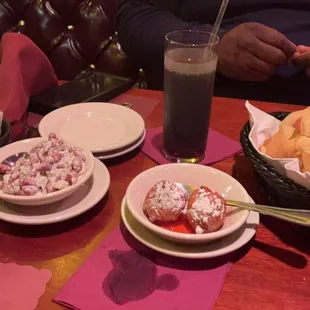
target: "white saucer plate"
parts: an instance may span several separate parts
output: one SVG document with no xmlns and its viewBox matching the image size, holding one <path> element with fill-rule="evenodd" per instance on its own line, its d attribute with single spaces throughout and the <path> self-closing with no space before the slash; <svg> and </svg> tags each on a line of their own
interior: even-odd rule
<svg viewBox="0 0 310 310">
<path fill-rule="evenodd" d="M 126 147 L 139 139 L 142 135 L 145 129 L 145 124 L 143 118 L 136 112 L 126 107 L 116 104 L 99 102 L 84 103 L 76 104 L 57 109 L 46 115 L 39 124 L 38 129 L 41 136 L 47 138 L 50 133 L 53 132 L 60 136 L 65 140 L 74 144 L 88 149 L 94 153 L 99 152 L 106 152 Z"/>
<path fill-rule="evenodd" d="M 240 248 L 251 240 L 254 235 L 255 235 L 257 227 L 259 223 L 259 213 L 251 211 L 250 212 L 245 224 L 238 230 L 231 234 L 221 239 L 216 240 L 212 242 L 201 244 L 190 245 L 178 243 L 162 238 L 149 230 L 139 223 L 130 212 L 129 208 L 127 207 L 126 198 L 124 198 L 122 202 L 121 211 L 121 216 L 124 224 L 127 229 L 132 235 L 136 239 L 146 246 L 154 250 L 167 255 L 175 257 L 191 259 L 203 259 L 221 256 L 232 252 Z M 251 199 L 253 203 L 255 202 Z"/>
<path fill-rule="evenodd" d="M 134 150 L 140 146 L 143 142 L 145 138 L 146 134 L 146 133 L 145 129 L 141 137 L 135 142 L 127 147 L 113 151 L 102 153 L 94 153 L 94 155 L 97 159 L 102 160 L 110 159 L 114 158 L 119 157 L 128 153 Z"/>
<path fill-rule="evenodd" d="M 27 207 L 15 205 L 2 201 L 0 201 L 0 218 L 1 220 L 13 223 L 27 225 L 38 225 L 55 223 L 67 220 L 83 213 L 95 206 L 105 195 L 109 189 L 110 181 L 110 175 L 106 166 L 97 159 L 95 159 L 95 168 L 92 176 L 86 183 L 81 186 L 81 188 L 70 196 L 63 200 L 49 205 Z"/>
</svg>

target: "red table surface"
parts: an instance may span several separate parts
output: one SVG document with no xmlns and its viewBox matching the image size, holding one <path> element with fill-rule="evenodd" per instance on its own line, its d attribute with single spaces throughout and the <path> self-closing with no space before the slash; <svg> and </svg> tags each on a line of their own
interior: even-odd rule
<svg viewBox="0 0 310 310">
<path fill-rule="evenodd" d="M 135 153 L 120 162 L 118 159 L 107 162 L 112 180 L 108 196 L 100 203 L 90 211 L 74 219 L 61 223 L 47 226 L 29 227 L 0 222 L 0 261 L 32 265 L 38 268 L 46 268 L 52 271 L 53 275 L 52 280 L 48 283 L 46 291 L 40 299 L 37 309 L 47 310 L 62 309 L 62 307 L 52 302 L 53 297 L 79 267 L 102 241 L 119 223 L 121 202 L 129 182 L 138 174 L 156 164 L 142 153 Z M 310 269 L 307 265 L 310 257 L 310 250 L 309 241 L 289 224 L 270 218 L 262 217 L 262 222 L 259 226 L 256 237 L 249 245 L 244 248 L 244 256 L 234 264 L 231 271 L 228 275 L 216 305 L 214 309 L 256 309 L 263 310 L 282 309 L 289 310 L 310 309 Z M 212 110 L 211 123 L 212 128 L 235 140 L 239 139 L 240 130 L 249 117 L 244 106 L 244 100 L 239 100 L 223 98 L 214 98 Z M 232 175 L 242 183 L 254 200 L 258 203 L 266 203 L 265 197 L 260 190 L 252 169 L 246 158 L 241 154 L 211 166 Z M 145 122 L 148 128 L 162 125 L 163 112 L 163 92 L 133 89 L 127 93 L 161 100 L 159 104 Z M 251 102 L 257 107 L 267 112 L 276 111 L 292 111 L 301 109 L 301 106 L 268 103 L 264 102 Z"/>
</svg>

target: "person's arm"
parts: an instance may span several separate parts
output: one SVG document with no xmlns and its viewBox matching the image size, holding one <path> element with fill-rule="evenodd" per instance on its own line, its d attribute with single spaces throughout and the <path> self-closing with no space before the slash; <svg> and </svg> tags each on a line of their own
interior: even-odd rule
<svg viewBox="0 0 310 310">
<path fill-rule="evenodd" d="M 172 31 L 189 29 L 196 30 L 212 31 L 212 26 L 208 24 L 188 23 L 176 17 L 171 11 L 177 11 L 179 1 L 162 1 L 166 7 L 170 6 L 168 10 L 149 0 L 120 0 L 119 4 L 117 20 L 118 35 L 121 46 L 125 53 L 145 69 L 158 74 L 162 74 L 163 68 L 164 46 L 164 38 L 167 33 Z"/>
</svg>

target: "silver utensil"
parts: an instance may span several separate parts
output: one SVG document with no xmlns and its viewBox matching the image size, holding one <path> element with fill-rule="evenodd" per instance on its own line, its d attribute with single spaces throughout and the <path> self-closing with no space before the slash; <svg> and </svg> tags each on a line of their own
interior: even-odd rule
<svg viewBox="0 0 310 310">
<path fill-rule="evenodd" d="M 126 107 L 130 109 L 132 109 L 132 105 L 130 103 L 124 102 L 126 103 L 122 103 L 119 105 Z"/>
<path fill-rule="evenodd" d="M 274 217 L 285 221 L 305 226 L 310 226 L 310 210 L 292 209 L 282 208 L 264 205 L 260 205 L 251 203 L 242 202 L 230 200 L 226 200 L 226 204 L 232 206 L 239 208 L 244 209 L 255 211 L 261 214 Z M 177 183 L 178 186 L 183 189 L 185 193 L 189 196 L 196 188 L 192 186 L 180 183 Z"/>
<path fill-rule="evenodd" d="M 29 155 L 25 152 L 21 152 L 12 155 L 8 157 L 4 160 L 2 161 L 1 165 L 3 164 L 12 167 L 15 165 L 18 160 L 19 159 L 24 156 L 25 157 L 26 157 Z M 4 180 L 3 179 L 3 175 L 0 171 L 0 181 Z"/>
<path fill-rule="evenodd" d="M 20 158 L 24 156 L 25 157 L 29 156 L 28 155 L 26 152 L 19 152 L 21 153 L 17 153 L 10 156 L 4 160 L 3 160 L 1 164 L 3 164 L 7 165 L 11 167 L 13 167 Z"/>
</svg>

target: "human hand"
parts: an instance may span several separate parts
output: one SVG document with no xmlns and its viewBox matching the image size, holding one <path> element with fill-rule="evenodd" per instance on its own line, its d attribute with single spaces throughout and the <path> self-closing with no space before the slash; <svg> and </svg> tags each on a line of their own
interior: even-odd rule
<svg viewBox="0 0 310 310">
<path fill-rule="evenodd" d="M 258 23 L 244 23 L 232 29 L 224 35 L 219 44 L 218 72 L 227 77 L 247 81 L 264 81 L 270 78 L 279 66 L 285 63 L 293 56 L 296 51 L 296 45 L 289 40 L 282 34 L 276 30 Z"/>
<path fill-rule="evenodd" d="M 291 59 L 291 63 L 296 66 L 301 67 L 303 67 L 305 70 L 306 75 L 310 78 L 310 47 L 302 45 L 300 45 L 296 47 L 296 51 L 292 57 Z"/>
</svg>

